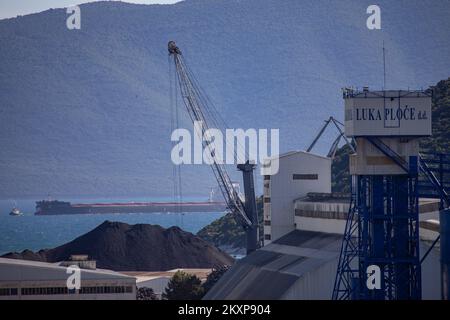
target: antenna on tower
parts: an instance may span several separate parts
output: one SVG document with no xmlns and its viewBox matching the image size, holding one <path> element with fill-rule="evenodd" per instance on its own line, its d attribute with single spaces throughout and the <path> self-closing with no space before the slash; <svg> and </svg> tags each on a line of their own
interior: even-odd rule
<svg viewBox="0 0 450 320">
<path fill-rule="evenodd" d="M 384 39 L 383 41 L 383 90 L 386 90 L 386 61 L 385 46 Z"/>
</svg>

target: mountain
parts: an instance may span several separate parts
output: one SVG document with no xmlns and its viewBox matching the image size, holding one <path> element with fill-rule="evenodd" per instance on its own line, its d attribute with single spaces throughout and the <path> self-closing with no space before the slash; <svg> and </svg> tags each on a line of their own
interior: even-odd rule
<svg viewBox="0 0 450 320">
<path fill-rule="evenodd" d="M 41 250 L 35 253 L 28 250 L 18 253 L 8 253 L 2 257 L 9 258 L 54 262 L 69 260 L 70 255 L 77 254 L 85 254 L 97 261 L 97 267 L 119 271 L 161 271 L 179 268 L 210 268 L 220 265 L 231 265 L 234 261 L 230 256 L 190 233 L 184 231 L 177 227 L 173 227 L 166 229 L 156 225 L 141 224 L 129 225 L 125 223 L 104 221 L 105 222 L 89 232 L 68 243 L 53 249 Z"/>
<path fill-rule="evenodd" d="M 81 4 L 81 30 L 66 29 L 66 10 L 58 9 L 0 21 L 0 181 L 0 198 L 51 195 L 55 197 L 74 195 L 167 196 L 173 191 L 172 165 L 170 160 L 171 108 L 167 41 L 176 40 L 200 84 L 231 128 L 280 128 L 280 151 L 304 148 L 329 114 L 342 120 L 343 110 L 340 88 L 344 86 L 382 87 L 382 43 L 384 39 L 387 51 L 387 84 L 389 88 L 426 87 L 447 76 L 450 69 L 450 18 L 450 2 L 443 0 L 380 0 L 382 30 L 368 30 L 366 24 L 368 3 L 355 0 L 328 1 L 322 0 L 188 0 L 172 5 L 139 5 L 110 1 Z M 182 186 L 185 195 L 206 195 L 215 182 L 207 166 L 182 166 Z M 193 128 L 179 100 L 181 128 Z M 233 179 L 239 177 L 234 167 L 230 169 Z"/>
<path fill-rule="evenodd" d="M 433 91 L 432 106 L 432 132 L 433 136 L 427 138 L 422 141 L 420 147 L 423 152 L 436 153 L 443 153 L 450 154 L 450 76 L 448 79 L 440 81 L 434 86 L 429 89 Z"/>
<path fill-rule="evenodd" d="M 332 192 L 350 193 L 351 179 L 349 171 L 349 154 L 351 153 L 351 149 L 345 144 L 344 146 L 338 149 L 333 160 L 331 169 L 332 175 Z"/>
</svg>

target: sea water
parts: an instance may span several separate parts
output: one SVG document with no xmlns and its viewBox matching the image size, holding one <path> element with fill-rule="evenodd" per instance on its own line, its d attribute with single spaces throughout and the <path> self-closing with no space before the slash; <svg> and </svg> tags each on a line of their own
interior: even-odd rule
<svg viewBox="0 0 450 320">
<path fill-rule="evenodd" d="M 188 232 L 195 233 L 213 221 L 221 217 L 224 213 L 219 212 L 213 213 L 144 213 L 122 214 L 89 214 L 69 215 L 35 216 L 35 201 L 41 199 L 27 199 L 23 200 L 0 200 L 0 255 L 14 251 L 19 252 L 25 249 L 36 250 L 51 248 L 61 245 L 74 239 L 95 228 L 106 220 L 123 222 L 130 224 L 155 224 L 167 228 L 173 226 L 177 226 Z M 74 203 L 124 202 L 157 201 L 172 201 L 168 199 L 128 198 L 90 199 L 62 198 L 58 200 Z M 9 213 L 15 204 L 23 212 L 23 216 L 10 216 Z M 204 201 L 204 199 L 185 199 L 185 201 Z"/>
</svg>

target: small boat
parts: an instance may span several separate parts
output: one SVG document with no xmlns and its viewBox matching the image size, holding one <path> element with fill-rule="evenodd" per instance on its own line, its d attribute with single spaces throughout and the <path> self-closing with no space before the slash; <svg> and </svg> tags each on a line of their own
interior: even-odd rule
<svg viewBox="0 0 450 320">
<path fill-rule="evenodd" d="M 9 215 L 14 216 L 19 216 L 23 214 L 17 207 L 14 207 L 9 214 Z"/>
</svg>

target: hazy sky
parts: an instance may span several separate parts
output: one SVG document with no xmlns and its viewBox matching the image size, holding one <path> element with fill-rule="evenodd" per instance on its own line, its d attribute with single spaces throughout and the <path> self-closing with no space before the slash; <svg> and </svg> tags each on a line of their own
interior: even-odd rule
<svg viewBox="0 0 450 320">
<path fill-rule="evenodd" d="M 81 3 L 98 1 L 100 0 L 0 0 L 0 19 L 14 17 L 18 15 L 23 15 L 42 11 L 46 10 L 50 8 L 59 8 Z M 138 3 L 153 4 L 157 3 L 162 4 L 167 4 L 179 2 L 181 0 L 127 0 L 122 2 Z M 110 0 L 115 1 L 117 0 Z"/>
</svg>

